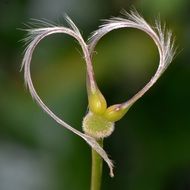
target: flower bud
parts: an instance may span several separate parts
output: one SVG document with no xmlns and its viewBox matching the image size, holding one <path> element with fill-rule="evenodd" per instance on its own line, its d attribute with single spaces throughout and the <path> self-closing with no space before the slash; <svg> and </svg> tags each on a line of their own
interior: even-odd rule
<svg viewBox="0 0 190 190">
<path fill-rule="evenodd" d="M 98 90 L 97 90 L 93 93 L 89 93 L 88 98 L 89 103 L 89 107 L 90 111 L 98 115 L 100 115 L 104 114 L 105 110 L 106 112 L 107 105 L 106 101 L 104 97 L 100 91 Z"/>
<path fill-rule="evenodd" d="M 104 118 L 108 120 L 108 121 L 115 122 L 119 120 L 125 115 L 129 108 L 130 107 L 125 108 L 120 105 L 122 104 L 115 104 L 117 105 L 113 105 L 107 108 L 104 114 Z"/>
</svg>

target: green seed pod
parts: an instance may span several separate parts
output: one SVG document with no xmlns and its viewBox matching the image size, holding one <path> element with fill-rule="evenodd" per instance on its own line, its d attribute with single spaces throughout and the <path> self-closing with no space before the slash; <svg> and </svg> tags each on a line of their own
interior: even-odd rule
<svg viewBox="0 0 190 190">
<path fill-rule="evenodd" d="M 98 90 L 97 90 L 93 93 L 89 93 L 88 99 L 89 103 L 89 107 L 90 111 L 98 115 L 100 115 L 104 114 L 105 110 L 106 112 L 107 105 L 106 101 L 104 97 L 100 91 Z"/>
<path fill-rule="evenodd" d="M 113 105 L 107 108 L 103 116 L 104 118 L 105 116 L 105 119 L 109 120 L 107 121 L 115 122 L 119 120 L 125 115 L 129 108 L 124 108 L 120 105 L 122 104 L 115 104 L 117 105 Z"/>
<path fill-rule="evenodd" d="M 91 112 L 90 112 L 84 117 L 83 121 L 83 125 L 82 127 L 84 132 L 89 135 L 97 139 L 104 138 L 110 136 L 114 130 L 114 123 L 107 120 L 103 117 L 99 115 L 97 115 Z"/>
</svg>

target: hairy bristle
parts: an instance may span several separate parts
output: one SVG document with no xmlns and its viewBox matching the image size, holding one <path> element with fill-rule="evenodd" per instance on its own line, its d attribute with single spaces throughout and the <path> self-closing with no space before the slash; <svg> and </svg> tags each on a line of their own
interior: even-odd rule
<svg viewBox="0 0 190 190">
<path fill-rule="evenodd" d="M 90 56 L 88 50 L 87 46 L 82 37 L 78 29 L 71 19 L 67 16 L 66 19 L 69 24 L 71 28 L 69 28 L 61 26 L 57 26 L 50 24 L 49 24 L 44 21 L 37 21 L 37 24 L 41 23 L 42 25 L 46 25 L 46 27 L 43 27 L 31 29 L 31 28 L 25 30 L 28 32 L 27 36 L 24 40 L 24 41 L 27 45 L 22 63 L 22 64 L 21 68 L 24 69 L 24 77 L 25 83 L 28 88 L 33 99 L 34 99 L 44 112 L 45 112 L 59 124 L 64 127 L 71 131 L 82 138 L 83 139 L 103 158 L 108 165 L 110 169 L 110 175 L 113 176 L 113 166 L 112 162 L 108 157 L 105 151 L 100 146 L 95 139 L 77 130 L 71 126 L 54 114 L 42 100 L 39 96 L 35 89 L 32 81 L 30 67 L 33 54 L 34 50 L 41 40 L 50 35 L 60 33 L 66 34 L 71 36 L 78 41 L 81 46 L 87 63 L 89 64 L 88 61 Z"/>
<path fill-rule="evenodd" d="M 121 28 L 135 28 L 140 30 L 144 32 L 150 36 L 156 45 L 158 49 L 160 58 L 158 67 L 155 73 L 149 82 L 138 92 L 130 99 L 124 103 L 124 106 L 129 107 L 147 92 L 150 88 L 158 79 L 166 69 L 171 62 L 175 54 L 174 42 L 171 31 L 166 30 L 164 25 L 162 26 L 159 20 L 156 20 L 154 27 L 150 26 L 142 16 L 136 11 L 132 11 L 129 13 L 123 10 L 122 13 L 122 17 L 112 17 L 111 19 L 105 20 L 103 25 L 99 29 L 92 33 L 91 37 L 89 39 L 87 45 L 84 41 L 79 30 L 71 19 L 66 15 L 65 18 L 69 26 L 69 27 L 60 26 L 50 22 L 46 20 L 37 20 L 33 19 L 32 22 L 25 26 L 29 27 L 24 31 L 27 31 L 27 37 L 23 40 L 26 46 L 21 68 L 25 69 L 24 70 L 24 75 L 25 83 L 29 90 L 32 97 L 45 112 L 58 123 L 62 126 L 66 128 L 82 138 L 103 158 L 108 165 L 110 169 L 110 174 L 113 178 L 113 164 L 106 153 L 97 142 L 94 138 L 77 130 L 68 124 L 53 113 L 45 104 L 39 96 L 35 89 L 32 81 L 30 67 L 33 54 L 34 50 L 41 40 L 50 35 L 60 33 L 66 34 L 71 36 L 78 41 L 82 49 L 86 63 L 87 69 L 87 73 L 93 85 L 97 84 L 96 83 L 93 76 L 94 76 L 92 63 L 91 58 L 94 51 L 96 45 L 101 38 L 108 33 L 114 30 Z"/>
<path fill-rule="evenodd" d="M 144 32 L 150 36 L 156 45 L 158 49 L 160 58 L 159 63 L 157 70 L 154 75 L 151 79 L 145 86 L 144 88 L 143 88 L 129 100 L 124 103 L 126 107 L 130 106 L 149 90 L 150 88 L 158 79 L 163 73 L 171 62 L 172 61 L 176 51 L 174 47 L 174 42 L 171 31 L 165 29 L 165 24 L 162 28 L 161 22 L 158 20 L 155 21 L 155 27 L 150 26 L 142 16 L 136 11 L 132 11 L 129 13 L 123 10 L 122 13 L 122 17 L 112 17 L 111 19 L 105 20 L 104 19 L 104 24 L 100 26 L 100 28 L 94 32 L 93 32 L 88 41 L 88 45 L 90 53 L 93 54 L 96 45 L 101 38 L 105 35 L 113 30 L 119 29 L 122 28 L 133 28 L 138 29 Z"/>
</svg>

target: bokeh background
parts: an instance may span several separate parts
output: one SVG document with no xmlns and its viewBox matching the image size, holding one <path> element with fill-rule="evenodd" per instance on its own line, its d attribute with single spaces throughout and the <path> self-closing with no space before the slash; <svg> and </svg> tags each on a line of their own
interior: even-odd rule
<svg viewBox="0 0 190 190">
<path fill-rule="evenodd" d="M 63 16 L 66 12 L 80 29 L 85 39 L 101 24 L 100 20 L 114 16 L 118 16 L 121 9 L 129 10 L 134 6 L 150 23 L 154 24 L 154 20 L 158 15 L 173 30 L 178 48 L 178 53 L 170 67 L 151 90 L 138 101 L 121 121 L 117 122 L 115 130 L 111 137 L 105 140 L 105 148 L 115 163 L 115 178 L 111 179 L 108 174 L 108 168 L 104 163 L 102 189 L 135 190 L 190 190 L 190 86 L 190 67 L 189 63 L 190 43 L 190 1 L 186 0 L 95 0 L 0 0 L 0 190 L 88 190 L 90 184 L 91 156 L 90 149 L 86 143 L 74 134 L 60 127 L 42 111 L 32 100 L 29 93 L 24 87 L 23 72 L 19 72 L 22 60 L 24 47 L 20 40 L 25 37 L 25 33 L 18 28 L 25 28 L 24 24 L 29 22 L 30 18 L 45 19 L 61 24 L 66 24 Z M 81 123 L 87 109 L 87 99 L 85 83 L 85 64 L 82 58 L 80 46 L 71 38 L 65 35 L 54 35 L 43 40 L 36 50 L 32 62 L 32 75 L 36 88 L 43 99 L 54 112 L 77 129 L 81 129 Z M 125 101 L 138 91 L 151 77 L 157 68 L 158 58 L 158 53 L 154 44 L 148 36 L 142 32 L 132 29 L 123 29 L 112 32 L 104 37 L 96 47 L 97 54 L 94 55 L 94 67 L 98 84 L 106 98 L 109 105 Z"/>
</svg>

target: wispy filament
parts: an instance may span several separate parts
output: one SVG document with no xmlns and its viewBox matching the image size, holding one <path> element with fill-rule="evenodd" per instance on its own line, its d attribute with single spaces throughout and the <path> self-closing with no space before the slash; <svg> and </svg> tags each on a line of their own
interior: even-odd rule
<svg viewBox="0 0 190 190">
<path fill-rule="evenodd" d="M 155 28 L 151 27 L 137 12 L 133 12 L 129 13 L 125 12 L 124 13 L 125 18 L 115 17 L 109 20 L 104 20 L 107 22 L 98 29 L 98 30 L 94 32 L 87 43 L 85 43 L 77 27 L 67 15 L 66 19 L 70 26 L 70 28 L 49 24 L 46 22 L 40 21 L 40 24 L 46 25 L 40 28 L 27 29 L 28 35 L 25 40 L 27 44 L 22 64 L 22 68 L 24 69 L 24 76 L 25 82 L 29 89 L 30 93 L 33 98 L 44 111 L 59 124 L 64 127 L 76 134 L 86 141 L 92 148 L 98 152 L 108 165 L 110 169 L 110 175 L 113 176 L 113 163 L 108 157 L 106 153 L 100 146 L 95 139 L 77 130 L 68 124 L 53 113 L 45 104 L 39 96 L 34 87 L 31 77 L 31 73 L 30 68 L 33 52 L 36 47 L 41 40 L 46 37 L 53 34 L 61 33 L 66 34 L 71 36 L 78 41 L 83 51 L 85 62 L 86 60 L 87 75 L 91 84 L 92 90 L 96 83 L 94 77 L 94 73 L 92 63 L 92 54 L 97 43 L 104 35 L 113 30 L 121 28 L 135 28 L 143 31 L 149 35 L 153 40 L 158 48 L 160 59 L 159 64 L 157 70 L 154 75 L 148 83 L 136 94 L 129 100 L 122 104 L 125 107 L 129 107 L 143 95 L 157 80 L 166 69 L 171 62 L 175 53 L 174 46 L 171 36 L 171 32 L 162 29 L 160 22 L 156 20 L 156 24 Z"/>
</svg>

